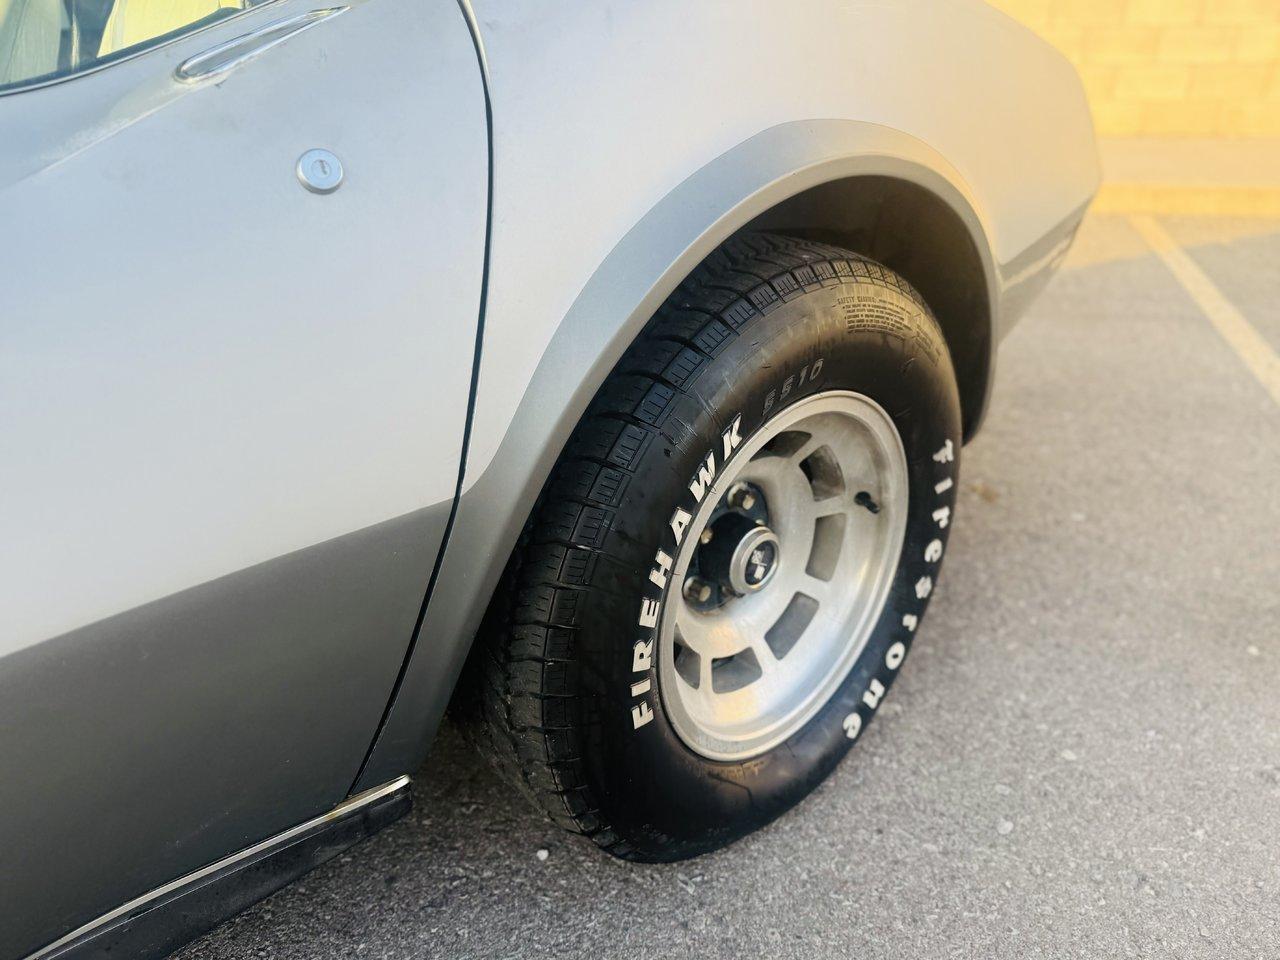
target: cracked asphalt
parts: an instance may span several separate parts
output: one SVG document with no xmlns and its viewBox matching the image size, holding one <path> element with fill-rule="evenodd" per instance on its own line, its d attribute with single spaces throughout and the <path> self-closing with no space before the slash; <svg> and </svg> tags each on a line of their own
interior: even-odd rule
<svg viewBox="0 0 1280 960">
<path fill-rule="evenodd" d="M 181 960 L 328 958 L 963 957 L 1265 957 L 1280 951 L 1280 409 L 1125 217 L 1099 217 L 1087 222 L 1063 272 L 1003 345 L 992 409 L 982 434 L 964 450 L 959 509 L 939 590 L 909 660 L 876 720 L 838 771 L 799 808 L 758 834 L 714 855 L 667 867 L 622 864 L 559 832 L 500 782 L 448 724 L 416 781 L 415 809 L 406 819 L 184 949 Z M 1274 350 L 1280 350 L 1280 221 L 1158 218 L 1161 224 Z"/>
</svg>

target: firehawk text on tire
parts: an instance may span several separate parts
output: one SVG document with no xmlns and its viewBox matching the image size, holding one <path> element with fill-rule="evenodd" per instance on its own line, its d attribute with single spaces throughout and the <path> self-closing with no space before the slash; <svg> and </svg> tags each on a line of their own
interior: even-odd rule
<svg viewBox="0 0 1280 960">
<path fill-rule="evenodd" d="M 732 240 L 706 260 L 665 303 L 605 382 L 562 453 L 491 609 L 479 654 L 489 738 L 502 768 L 558 821 L 622 858 L 673 860 L 709 851 L 761 826 L 800 800 L 832 769 L 866 727 L 904 661 L 937 579 L 954 508 L 960 439 L 958 393 L 946 345 L 926 304 L 903 279 L 874 262 L 828 245 L 756 233 Z"/>
</svg>

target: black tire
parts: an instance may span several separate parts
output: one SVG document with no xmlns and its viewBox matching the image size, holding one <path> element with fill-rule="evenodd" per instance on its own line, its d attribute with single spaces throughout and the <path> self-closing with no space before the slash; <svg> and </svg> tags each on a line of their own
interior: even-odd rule
<svg viewBox="0 0 1280 960">
<path fill-rule="evenodd" d="M 677 860 L 715 849 L 765 824 L 798 802 L 828 774 L 864 728 L 898 669 L 928 602 L 954 507 L 961 427 L 956 382 L 944 339 L 926 304 L 902 278 L 870 260 L 824 244 L 756 233 L 732 240 L 704 261 L 667 301 L 613 370 L 565 447 L 496 594 L 472 660 L 481 684 L 487 742 L 501 769 L 559 823 L 622 858 L 650 861 Z M 816 391 L 849 389 L 874 399 L 890 415 L 906 450 L 909 489 L 906 537 L 887 603 L 863 651 L 834 695 L 799 732 L 775 748 L 741 763 L 712 761 L 689 749 L 669 725 L 658 688 L 657 656 L 641 656 L 656 634 L 637 615 L 643 601 L 664 600 L 648 576 L 658 548 L 673 549 L 670 521 L 701 461 L 739 414 L 744 439 L 776 412 Z"/>
</svg>

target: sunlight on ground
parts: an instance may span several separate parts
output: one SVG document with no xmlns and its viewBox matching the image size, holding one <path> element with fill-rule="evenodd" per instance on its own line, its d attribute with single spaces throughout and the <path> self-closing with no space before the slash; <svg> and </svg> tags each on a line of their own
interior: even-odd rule
<svg viewBox="0 0 1280 960">
<path fill-rule="evenodd" d="M 1062 268 L 1069 271 L 1121 260 L 1130 260 L 1152 255 L 1152 250 L 1131 225 L 1127 216 L 1114 214 L 1091 214 L 1086 217 Z M 1214 244 L 1227 244 L 1244 239 L 1280 233 L 1280 220 L 1253 218 L 1200 218 L 1178 217 L 1178 239 L 1185 248 Z"/>
</svg>

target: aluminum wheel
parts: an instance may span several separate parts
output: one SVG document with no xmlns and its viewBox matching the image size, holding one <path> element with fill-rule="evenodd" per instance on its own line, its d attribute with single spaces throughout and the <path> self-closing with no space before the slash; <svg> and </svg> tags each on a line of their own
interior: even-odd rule
<svg viewBox="0 0 1280 960">
<path fill-rule="evenodd" d="M 851 669 L 881 613 L 898 563 L 906 525 L 908 492 L 907 463 L 899 435 L 887 413 L 871 399 L 852 392 L 828 390 L 787 407 L 746 441 L 720 474 L 692 520 L 673 567 L 673 582 L 659 631 L 659 678 L 664 705 L 676 732 L 691 749 L 711 759 L 738 761 L 763 753 L 794 734 L 827 702 Z"/>
</svg>

